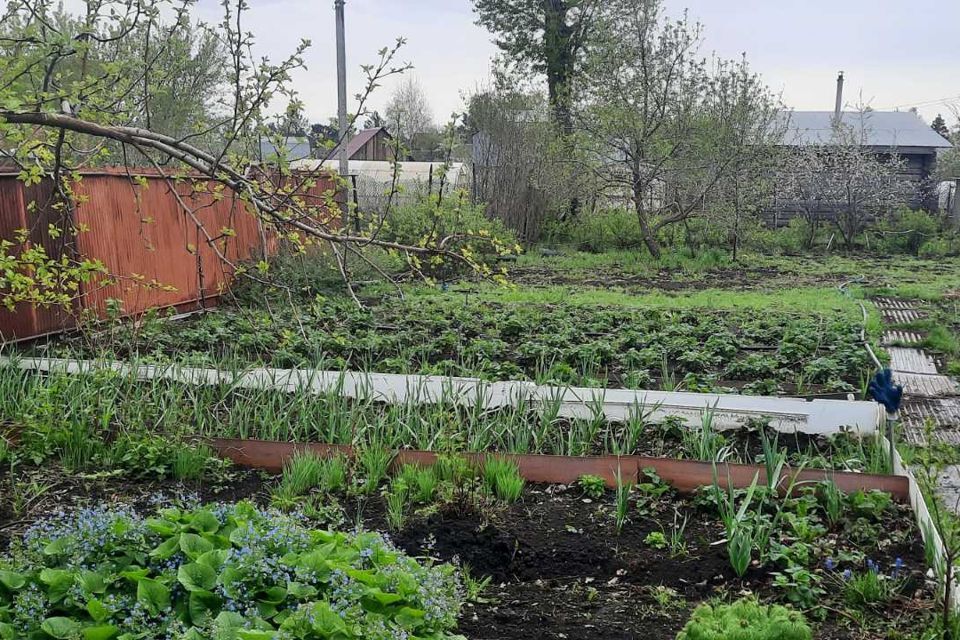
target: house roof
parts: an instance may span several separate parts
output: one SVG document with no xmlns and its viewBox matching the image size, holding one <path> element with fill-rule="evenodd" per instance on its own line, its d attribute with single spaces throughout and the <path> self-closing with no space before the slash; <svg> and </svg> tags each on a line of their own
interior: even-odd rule
<svg viewBox="0 0 960 640">
<path fill-rule="evenodd" d="M 425 183 L 431 179 L 438 180 L 441 169 L 446 163 L 446 180 L 447 184 L 455 187 L 466 179 L 466 171 L 464 163 L 456 162 L 447 163 L 439 162 L 402 162 L 397 164 L 397 178 L 402 183 L 406 183 L 419 181 Z M 394 176 L 394 163 L 387 161 L 365 161 L 351 160 L 349 164 L 350 174 L 358 176 L 382 183 L 390 183 Z M 291 168 L 304 171 L 316 171 L 321 168 L 334 171 L 338 170 L 338 161 L 334 159 L 321 160 L 317 159 L 308 159 L 291 163 Z"/>
<path fill-rule="evenodd" d="M 841 122 L 845 125 L 852 127 L 858 132 L 863 131 L 866 146 L 879 147 L 909 147 L 950 148 L 952 144 L 936 132 L 913 112 L 855 111 L 846 111 L 841 113 Z M 786 119 L 786 131 L 784 135 L 784 145 L 795 146 L 829 144 L 833 141 L 833 111 L 786 111 L 780 113 L 781 123 Z"/>
<path fill-rule="evenodd" d="M 286 160 L 291 161 L 305 159 L 311 157 L 311 149 L 309 139 L 305 137 L 287 137 L 284 141 L 284 145 L 286 149 Z M 260 138 L 260 152 L 262 160 L 266 161 L 277 158 L 277 149 L 270 139 Z"/>
<path fill-rule="evenodd" d="M 357 133 L 358 134 L 348 141 L 346 149 L 348 158 L 352 158 L 358 152 L 381 131 L 390 138 L 391 136 L 385 127 L 375 127 L 373 128 L 365 129 Z"/>
</svg>

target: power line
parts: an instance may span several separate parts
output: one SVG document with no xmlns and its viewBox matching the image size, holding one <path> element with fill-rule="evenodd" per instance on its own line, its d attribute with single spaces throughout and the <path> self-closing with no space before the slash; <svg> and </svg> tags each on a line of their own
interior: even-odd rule
<svg viewBox="0 0 960 640">
<path fill-rule="evenodd" d="M 916 107 L 933 106 L 941 104 L 945 105 L 953 101 L 960 100 L 960 95 L 959 95 L 926 101 L 897 105 L 889 107 L 884 107 L 877 110 L 892 110 L 909 107 Z"/>
</svg>

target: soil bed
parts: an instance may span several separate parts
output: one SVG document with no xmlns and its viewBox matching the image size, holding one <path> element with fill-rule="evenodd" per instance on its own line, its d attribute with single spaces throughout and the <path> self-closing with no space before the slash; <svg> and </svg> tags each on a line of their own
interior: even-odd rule
<svg viewBox="0 0 960 640">
<path fill-rule="evenodd" d="M 611 491 L 593 501 L 575 487 L 532 485 L 514 505 L 463 503 L 420 508 L 392 538 L 407 553 L 466 564 L 474 577 L 490 576 L 491 582 L 481 601 L 466 605 L 461 620 L 461 633 L 471 639 L 542 638 L 591 639 L 595 638 L 673 640 L 697 603 L 716 597 L 731 599 L 749 591 L 764 599 L 783 598 L 784 592 L 773 585 L 777 566 L 750 569 L 742 580 L 735 575 L 727 559 L 723 529 L 716 515 L 694 498 L 657 499 L 645 513 L 632 503 L 629 521 L 618 536 L 613 522 L 614 499 Z M 842 595 L 825 579 L 826 594 L 818 600 L 824 619 L 809 616 L 819 640 L 887 637 L 890 631 L 914 631 L 927 624 L 933 600 L 925 580 L 923 547 L 907 506 L 893 504 L 872 527 L 843 525 L 814 541 L 819 553 L 836 559 L 856 550 L 885 570 L 901 559 L 905 586 L 896 601 L 870 611 L 859 625 L 838 611 L 843 608 Z M 129 504 L 146 511 L 160 497 L 194 494 L 202 502 L 223 502 L 249 499 L 265 506 L 274 480 L 260 473 L 235 470 L 220 481 L 195 484 L 131 481 L 101 476 L 70 476 L 54 470 L 22 469 L 20 478 L 49 488 L 14 515 L 8 477 L 0 477 L 0 552 L 31 523 L 58 510 L 105 502 Z M 370 529 L 387 531 L 382 497 L 365 500 L 343 496 L 341 512 L 332 524 L 345 529 L 357 522 Z M 685 516 L 689 520 L 683 533 L 687 553 L 676 557 L 648 542 L 649 533 L 670 532 Z M 839 559 L 832 575 L 857 565 Z M 809 570 L 825 576 L 822 559 Z"/>
</svg>

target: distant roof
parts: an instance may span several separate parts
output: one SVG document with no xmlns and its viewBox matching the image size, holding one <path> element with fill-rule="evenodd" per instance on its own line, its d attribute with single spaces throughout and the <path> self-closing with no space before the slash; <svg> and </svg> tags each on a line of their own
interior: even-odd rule
<svg viewBox="0 0 960 640">
<path fill-rule="evenodd" d="M 286 160 L 291 161 L 305 159 L 311 157 L 311 151 L 309 139 L 305 137 L 289 137 L 284 140 L 284 145 L 286 149 Z M 277 149 L 270 139 L 265 138 L 261 138 L 260 143 L 260 152 L 262 160 L 267 161 L 278 157 Z"/>
<path fill-rule="evenodd" d="M 952 144 L 935 131 L 916 114 L 910 111 L 896 112 L 869 111 L 861 112 L 844 111 L 841 115 L 841 122 L 845 125 L 852 127 L 858 132 L 863 131 L 867 146 L 878 147 L 912 147 L 949 148 Z M 833 138 L 833 111 L 784 111 L 779 116 L 787 121 L 784 144 L 790 146 L 830 144 Z"/>
<path fill-rule="evenodd" d="M 350 160 L 349 165 L 350 174 L 361 176 L 379 182 L 388 183 L 392 181 L 394 173 L 394 163 L 387 161 L 364 161 Z M 419 181 L 426 182 L 432 177 L 438 181 L 440 169 L 446 164 L 442 162 L 402 162 L 397 164 L 399 173 L 398 178 L 401 182 Z M 323 160 L 313 159 L 300 161 L 291 164 L 293 169 L 308 171 L 314 171 L 321 167 L 327 169 L 338 170 L 338 161 L 334 159 Z M 465 164 L 458 162 L 447 163 L 446 181 L 454 186 L 461 180 L 465 179 L 466 173 Z"/>
<path fill-rule="evenodd" d="M 348 141 L 346 149 L 348 158 L 352 158 L 363 146 L 377 135 L 381 131 L 390 138 L 391 136 L 384 126 L 361 130 L 358 134 Z"/>
</svg>

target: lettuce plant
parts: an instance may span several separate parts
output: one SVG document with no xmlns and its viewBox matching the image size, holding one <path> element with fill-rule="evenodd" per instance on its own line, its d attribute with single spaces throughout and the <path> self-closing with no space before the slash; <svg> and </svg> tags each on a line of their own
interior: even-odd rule
<svg viewBox="0 0 960 640">
<path fill-rule="evenodd" d="M 30 529 L 0 560 L 0 639 L 126 640 L 164 638 L 191 640 L 372 639 L 451 639 L 464 596 L 458 572 L 453 566 L 422 564 L 399 551 L 380 534 L 365 532 L 349 534 L 309 529 L 300 517 L 260 510 L 249 503 L 208 507 L 162 509 L 147 519 L 129 510 L 99 508 L 58 515 Z"/>
</svg>

